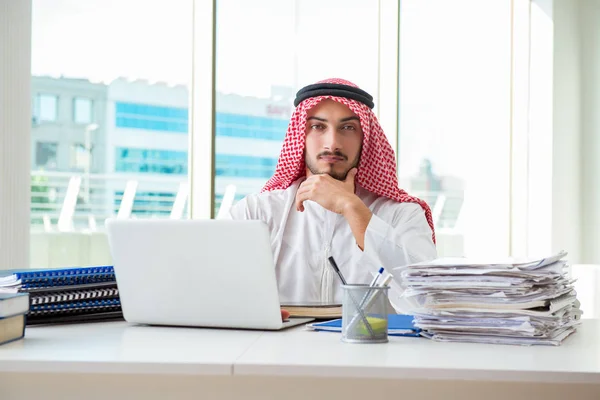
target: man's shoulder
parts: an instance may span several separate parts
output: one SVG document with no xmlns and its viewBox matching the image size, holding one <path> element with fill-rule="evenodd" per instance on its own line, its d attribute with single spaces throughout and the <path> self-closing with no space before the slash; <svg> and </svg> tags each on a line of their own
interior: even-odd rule
<svg viewBox="0 0 600 400">
<path fill-rule="evenodd" d="M 424 210 L 421 205 L 415 202 L 399 202 L 384 196 L 380 196 L 360 187 L 359 192 L 357 193 L 364 203 L 375 213 L 389 211 L 408 213 L 412 213 Z"/>
<path fill-rule="evenodd" d="M 243 200 L 248 204 L 265 205 L 271 205 L 278 204 L 284 202 L 289 198 L 290 192 L 290 188 L 286 189 L 281 189 L 275 190 L 256 193 L 252 193 L 245 196 Z"/>
<path fill-rule="evenodd" d="M 284 209 L 294 192 L 292 187 L 285 189 L 281 189 L 257 193 L 248 194 L 232 207 L 232 215 L 236 218 L 241 218 L 243 214 L 244 218 L 256 219 L 263 219 L 262 217 L 275 214 Z"/>
</svg>

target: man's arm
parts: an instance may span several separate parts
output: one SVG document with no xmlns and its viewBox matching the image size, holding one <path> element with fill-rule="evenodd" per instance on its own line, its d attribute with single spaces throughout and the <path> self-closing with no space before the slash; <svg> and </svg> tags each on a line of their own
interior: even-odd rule
<svg viewBox="0 0 600 400">
<path fill-rule="evenodd" d="M 373 215 L 365 232 L 363 252 L 379 265 L 390 268 L 433 259 L 437 257 L 437 250 L 432 238 L 432 231 L 428 223 L 423 209 L 420 205 L 413 203 L 390 203 L 383 206 L 377 211 L 377 215 Z"/>
<path fill-rule="evenodd" d="M 381 259 L 380 263 L 387 268 L 407 263 L 435 258 L 437 254 L 432 238 L 432 233 L 425 217 L 424 211 L 420 205 L 412 203 L 399 203 L 391 201 L 378 208 L 375 216 L 355 193 L 354 178 L 356 174 L 356 169 L 351 169 L 344 181 L 337 180 L 326 174 L 312 175 L 301 184 L 296 195 L 296 207 L 301 213 L 304 209 L 303 202 L 307 200 L 314 201 L 330 211 L 343 215 L 348 222 L 353 233 L 358 248 L 367 252 L 369 256 Z"/>
<path fill-rule="evenodd" d="M 342 214 L 347 221 L 355 238 L 357 244 L 360 249 L 364 251 L 365 233 L 373 215 L 367 206 L 355 195 L 353 199 L 349 199 L 343 209 Z"/>
</svg>

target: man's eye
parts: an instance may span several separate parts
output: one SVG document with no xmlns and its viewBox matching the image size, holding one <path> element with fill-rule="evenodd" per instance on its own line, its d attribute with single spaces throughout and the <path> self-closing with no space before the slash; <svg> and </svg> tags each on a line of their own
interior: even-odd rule
<svg viewBox="0 0 600 400">
<path fill-rule="evenodd" d="M 315 125 L 311 125 L 311 129 L 316 130 L 320 130 L 324 129 L 324 126 L 321 124 L 313 124 Z"/>
<path fill-rule="evenodd" d="M 347 126 L 343 126 L 342 129 L 345 130 L 355 130 L 355 127 L 352 125 L 345 125 Z"/>
</svg>

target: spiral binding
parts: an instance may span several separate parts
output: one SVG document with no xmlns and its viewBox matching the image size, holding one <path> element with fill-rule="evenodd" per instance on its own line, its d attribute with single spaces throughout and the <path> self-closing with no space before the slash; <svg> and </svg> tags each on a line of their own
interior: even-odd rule
<svg viewBox="0 0 600 400">
<path fill-rule="evenodd" d="M 79 311 L 87 313 L 97 312 L 100 310 L 114 309 L 112 310 L 120 309 L 121 305 L 119 299 L 108 299 L 104 300 L 81 301 L 66 303 L 44 304 L 32 306 L 30 308 L 29 316 L 34 316 L 42 314 L 60 314 Z"/>
<path fill-rule="evenodd" d="M 17 278 L 21 280 L 21 288 L 32 288 L 73 285 L 98 283 L 115 281 L 114 266 L 101 266 L 99 267 L 91 267 L 43 270 L 25 271 L 21 271 L 16 273 Z"/>
<path fill-rule="evenodd" d="M 39 295 L 35 295 L 31 297 L 31 306 L 46 304 L 51 304 L 65 302 L 69 302 L 81 300 L 85 300 L 102 298 L 117 297 L 119 292 L 117 287 L 113 288 L 69 291 L 64 291 Z"/>
</svg>

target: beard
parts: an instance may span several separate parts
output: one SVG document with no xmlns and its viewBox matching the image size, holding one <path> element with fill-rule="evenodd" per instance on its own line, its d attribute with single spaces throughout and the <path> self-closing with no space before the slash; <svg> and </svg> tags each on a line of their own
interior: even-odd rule
<svg viewBox="0 0 600 400">
<path fill-rule="evenodd" d="M 325 156 L 333 156 L 342 158 L 346 161 L 348 161 L 348 157 L 344 154 L 339 151 L 331 152 L 326 151 L 320 153 L 316 156 L 314 160 L 309 158 L 308 156 L 305 156 L 305 163 L 310 172 L 315 175 L 324 174 L 328 174 L 333 178 L 337 180 L 341 181 L 345 180 L 349 171 L 353 168 L 358 167 L 360 156 L 360 151 L 354 160 L 342 171 L 335 171 L 334 169 L 336 165 L 335 164 L 327 171 L 319 170 L 317 164 L 320 157 Z"/>
</svg>

